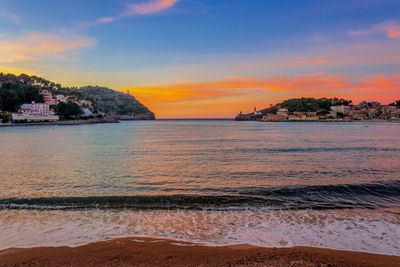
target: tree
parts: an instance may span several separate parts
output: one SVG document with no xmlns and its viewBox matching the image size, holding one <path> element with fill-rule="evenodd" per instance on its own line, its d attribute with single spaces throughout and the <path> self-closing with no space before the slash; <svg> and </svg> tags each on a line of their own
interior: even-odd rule
<svg viewBox="0 0 400 267">
<path fill-rule="evenodd" d="M 17 110 L 21 104 L 22 100 L 18 91 L 10 88 L 6 88 L 2 87 L 0 89 L 0 95 L 2 110 L 4 111 L 13 112 Z"/>
<path fill-rule="evenodd" d="M 303 112 L 316 112 L 322 110 L 330 110 L 331 106 L 349 105 L 353 102 L 350 100 L 341 99 L 335 98 L 323 98 L 319 99 L 311 98 L 297 98 L 293 99 L 289 99 L 282 102 L 281 105 L 282 108 L 286 108 L 291 112 L 296 112 L 294 111 Z"/>
<path fill-rule="evenodd" d="M 4 123 L 8 123 L 10 121 L 11 117 L 12 116 L 8 113 L 5 112 L 1 114 L 0 112 L 0 121 L 2 121 Z"/>
<path fill-rule="evenodd" d="M 35 102 L 40 103 L 44 102 L 44 98 L 43 97 L 40 93 L 39 89 L 38 89 L 35 87 L 31 86 L 27 86 L 24 91 L 25 95 L 25 101 L 23 102 L 28 103 Z"/>
<path fill-rule="evenodd" d="M 75 103 L 59 103 L 56 107 L 55 112 L 56 110 L 56 114 L 57 114 L 65 119 L 71 119 L 80 115 L 84 113 L 83 112 L 79 105 Z"/>
<path fill-rule="evenodd" d="M 396 106 L 399 110 L 400 108 L 400 100 L 398 100 L 390 104 L 392 106 Z"/>
<path fill-rule="evenodd" d="M 0 88 L 0 102 L 2 111 L 14 112 L 18 110 L 20 106 L 24 103 L 30 103 L 34 101 L 39 103 L 44 102 L 43 96 L 40 94 L 39 89 L 31 85 L 27 85 L 15 82 L 6 81 L 2 84 Z"/>
</svg>

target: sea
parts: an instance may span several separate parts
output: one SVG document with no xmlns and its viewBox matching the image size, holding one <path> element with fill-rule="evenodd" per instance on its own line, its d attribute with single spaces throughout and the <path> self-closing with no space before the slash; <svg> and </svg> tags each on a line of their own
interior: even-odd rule
<svg viewBox="0 0 400 267">
<path fill-rule="evenodd" d="M 90 125 L 9 127 L 0 127 L 0 248 L 48 246 L 77 246 L 93 242 L 121 237 L 150 237 L 192 242 L 212 246 L 247 244 L 265 247 L 309 246 L 393 255 L 400 255 L 400 124 L 372 122 L 332 122 L 328 123 L 310 122 L 280 122 L 276 123 L 240 122 L 229 120 L 159 120 Z"/>
</svg>

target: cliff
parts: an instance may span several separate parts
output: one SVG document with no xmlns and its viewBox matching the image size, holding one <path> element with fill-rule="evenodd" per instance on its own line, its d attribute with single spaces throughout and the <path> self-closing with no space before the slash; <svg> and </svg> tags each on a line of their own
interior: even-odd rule
<svg viewBox="0 0 400 267">
<path fill-rule="evenodd" d="M 94 109 L 99 113 L 103 113 L 121 120 L 154 120 L 156 115 L 152 112 L 145 106 L 141 103 L 133 96 L 129 94 L 124 93 L 115 91 L 108 88 L 100 87 L 89 86 L 78 89 L 81 94 L 83 98 L 92 101 Z"/>
</svg>

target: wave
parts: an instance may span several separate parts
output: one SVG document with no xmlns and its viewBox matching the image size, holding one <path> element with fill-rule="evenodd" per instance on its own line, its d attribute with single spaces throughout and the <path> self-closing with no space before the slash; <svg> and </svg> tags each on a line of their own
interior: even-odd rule
<svg viewBox="0 0 400 267">
<path fill-rule="evenodd" d="M 195 210 L 212 210 L 245 209 L 294 210 L 312 209 L 316 210 L 329 209 L 350 209 L 357 208 L 372 209 L 389 207 L 400 204 L 400 181 L 394 181 L 385 183 L 363 184 L 324 185 L 318 186 L 301 186 L 262 188 L 256 188 L 252 187 L 239 189 L 225 188 L 220 195 L 212 194 L 211 190 L 203 189 L 208 194 L 190 195 L 109 196 L 67 197 L 12 198 L 0 199 L 0 209 L 65 210 L 102 209 L 160 210 L 170 209 Z"/>
<path fill-rule="evenodd" d="M 400 152 L 400 148 L 388 147 L 381 147 L 383 148 L 375 147 L 367 147 L 364 146 L 360 147 L 310 147 L 288 148 L 265 148 L 261 147 L 255 148 L 236 148 L 235 150 L 240 152 L 271 153 L 308 153 L 331 152 L 386 152 Z"/>
</svg>

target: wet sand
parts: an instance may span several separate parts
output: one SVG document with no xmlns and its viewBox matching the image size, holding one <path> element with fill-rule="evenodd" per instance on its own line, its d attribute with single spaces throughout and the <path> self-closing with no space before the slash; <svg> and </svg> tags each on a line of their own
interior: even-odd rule
<svg viewBox="0 0 400 267">
<path fill-rule="evenodd" d="M 122 266 L 400 266 L 400 257 L 363 253 L 304 247 L 286 248 L 263 248 L 246 245 L 219 247 L 212 247 L 174 241 L 157 239 L 131 238 L 125 238 L 94 243 L 74 248 L 67 247 L 12 249 L 0 251 L 0 266 Z"/>
</svg>

